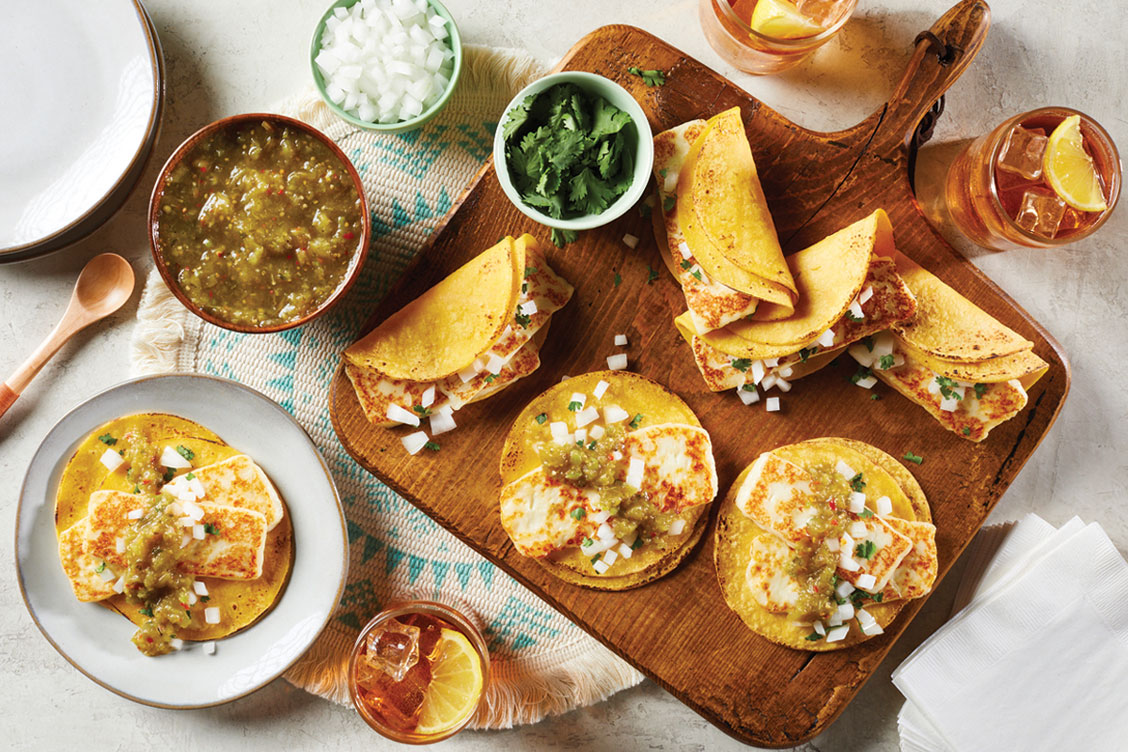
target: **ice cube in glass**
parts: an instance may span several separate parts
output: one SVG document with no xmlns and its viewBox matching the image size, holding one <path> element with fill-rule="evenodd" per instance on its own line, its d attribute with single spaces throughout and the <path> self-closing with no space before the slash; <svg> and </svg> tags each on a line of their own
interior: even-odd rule
<svg viewBox="0 0 1128 752">
<path fill-rule="evenodd" d="M 1027 231 L 1048 238 L 1054 238 L 1065 214 L 1066 206 L 1065 202 L 1053 192 L 1045 189 L 1034 189 L 1025 192 L 1015 221 L 1018 226 Z"/>
<path fill-rule="evenodd" d="M 998 159 L 998 166 L 1000 170 L 1011 172 L 1032 180 L 1040 178 L 1042 172 L 1043 156 L 1048 140 L 1043 129 L 1027 129 L 1015 125 Z"/>
<path fill-rule="evenodd" d="M 385 624 L 368 635 L 364 663 L 373 670 L 387 674 L 396 682 L 401 682 L 409 670 L 418 663 L 420 655 L 420 627 L 403 623 L 396 619 L 391 619 Z"/>
<path fill-rule="evenodd" d="M 798 0 L 795 5 L 802 15 L 825 29 L 833 25 L 838 19 L 842 10 L 842 0 Z"/>
</svg>

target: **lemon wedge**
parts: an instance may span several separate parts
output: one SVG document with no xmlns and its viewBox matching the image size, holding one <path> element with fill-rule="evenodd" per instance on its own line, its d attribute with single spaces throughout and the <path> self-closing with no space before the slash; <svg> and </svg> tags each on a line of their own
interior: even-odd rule
<svg viewBox="0 0 1128 752">
<path fill-rule="evenodd" d="M 416 732 L 425 735 L 442 733 L 459 724 L 476 708 L 483 689 L 483 677 L 480 659 L 467 637 L 457 631 L 443 628 L 439 640 L 440 656 L 432 666 L 432 678 L 420 709 Z"/>
<path fill-rule="evenodd" d="M 1049 137 L 1043 159 L 1043 171 L 1048 184 L 1066 204 L 1080 211 L 1099 212 L 1108 209 L 1092 158 L 1084 150 L 1079 115 L 1073 115 L 1066 118 L 1057 126 Z"/>
<path fill-rule="evenodd" d="M 797 39 L 813 36 L 822 32 L 824 28 L 803 15 L 791 0 L 759 0 L 754 8 L 749 24 L 752 29 L 766 36 L 782 39 Z"/>
</svg>

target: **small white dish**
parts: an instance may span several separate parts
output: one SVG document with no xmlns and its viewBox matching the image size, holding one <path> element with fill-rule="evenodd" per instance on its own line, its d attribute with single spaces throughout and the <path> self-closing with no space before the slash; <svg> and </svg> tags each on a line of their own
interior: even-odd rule
<svg viewBox="0 0 1128 752">
<path fill-rule="evenodd" d="M 162 82 L 159 43 L 138 0 L 105 0 L 94 4 L 80 0 L 38 0 L 11 4 L 6 10 L 6 23 L 14 32 L 0 49 L 0 59 L 5 75 L 0 78 L 0 104 L 6 109 L 5 134 L 0 145 L 0 259 L 29 256 L 45 247 L 49 250 L 96 228 L 93 220 L 110 216 L 104 209 L 137 170 L 138 162 L 146 157 L 159 121 Z"/>
<path fill-rule="evenodd" d="M 113 387 L 80 404 L 52 428 L 31 460 L 22 486 L 16 517 L 16 556 L 21 593 L 35 623 L 63 657 L 95 682 L 124 697 L 151 706 L 182 709 L 220 705 L 255 691 L 279 676 L 307 650 L 331 618 L 339 600 L 347 573 L 348 544 L 344 515 L 333 479 L 319 451 L 298 423 L 274 401 L 236 382 L 196 374 L 136 378 Z M 217 642 L 215 655 L 205 655 L 200 643 L 186 643 L 187 650 L 154 658 L 143 656 L 129 640 L 135 628 L 127 619 L 96 604 L 78 602 L 60 565 L 54 522 L 55 496 L 61 473 L 78 445 L 92 430 L 117 417 L 144 412 L 165 412 L 193 420 L 218 434 L 225 442 L 251 456 L 265 470 L 284 500 L 293 525 L 295 553 L 290 579 L 272 610 L 250 627 Z"/>
</svg>

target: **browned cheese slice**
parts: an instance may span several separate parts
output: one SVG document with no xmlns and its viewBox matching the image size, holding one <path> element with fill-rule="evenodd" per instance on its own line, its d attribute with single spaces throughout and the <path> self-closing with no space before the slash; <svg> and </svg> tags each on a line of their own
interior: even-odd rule
<svg viewBox="0 0 1128 752">
<path fill-rule="evenodd" d="M 859 519 L 850 526 L 859 525 L 866 527 L 865 536 L 852 536 L 845 531 L 839 539 L 843 559 L 849 555 L 858 565 L 858 570 L 845 569 L 840 565 L 837 572 L 840 577 L 850 582 L 861 590 L 873 593 L 882 592 L 901 562 L 913 548 L 913 541 L 896 530 L 881 517 L 874 516 L 867 519 Z M 867 575 L 872 576 L 876 582 L 865 587 L 859 584 L 860 579 Z M 858 555 L 858 551 L 871 543 L 869 558 Z"/>
<path fill-rule="evenodd" d="M 273 485 L 259 466 L 248 455 L 236 455 L 224 461 L 197 468 L 192 471 L 204 487 L 206 494 L 204 501 L 213 505 L 237 507 L 261 513 L 266 520 L 267 530 L 273 530 L 284 514 L 283 505 Z"/>
<path fill-rule="evenodd" d="M 935 539 L 936 527 L 929 522 L 909 521 L 890 516 L 882 518 L 885 523 L 912 542 L 913 547 L 901 562 L 893 576 L 883 590 L 883 601 L 918 598 L 928 594 L 931 590 L 938 573 L 938 559 Z"/>
<path fill-rule="evenodd" d="M 817 512 L 812 494 L 811 477 L 802 467 L 780 458 L 769 452 L 760 455 L 753 464 L 735 499 L 735 505 L 742 513 L 762 528 L 773 533 L 786 543 L 797 544 L 807 539 L 806 524 Z"/>
<path fill-rule="evenodd" d="M 746 576 L 747 585 L 755 601 L 766 610 L 773 613 L 787 613 L 797 604 L 802 588 L 798 580 L 788 572 L 790 562 L 795 555 L 791 548 L 777 537 L 770 535 L 759 535 L 752 542 Z"/>
</svg>

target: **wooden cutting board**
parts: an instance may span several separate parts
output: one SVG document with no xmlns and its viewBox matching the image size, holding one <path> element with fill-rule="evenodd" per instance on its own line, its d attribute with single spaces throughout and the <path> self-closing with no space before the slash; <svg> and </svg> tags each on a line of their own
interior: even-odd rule
<svg viewBox="0 0 1128 752">
<path fill-rule="evenodd" d="M 1051 365 L 1048 374 L 1031 390 L 1028 408 L 977 445 L 942 429 L 923 409 L 879 384 L 880 401 L 847 380 L 857 367 L 848 356 L 795 384 L 778 413 L 765 413 L 762 403 L 746 407 L 731 393 L 708 392 L 671 320 L 685 309 L 683 296 L 659 258 L 648 221 L 634 211 L 603 229 L 585 232 L 564 250 L 550 246 L 548 229 L 536 226 L 511 206 L 498 185 L 492 164 L 487 164 L 417 258 L 418 262 L 373 316 L 371 327 L 504 235 L 529 231 L 550 248 L 550 264 L 577 288 L 572 302 L 555 316 L 538 371 L 496 396 L 458 412 L 459 429 L 441 437 L 441 451 L 409 457 L 399 443 L 404 430 L 375 429 L 366 422 L 346 375 L 338 369 L 330 396 L 334 429 L 345 447 L 361 465 L 707 719 L 740 740 L 771 747 L 796 745 L 820 732 L 843 710 L 923 604 L 912 601 L 883 635 L 847 650 L 819 655 L 780 647 L 750 632 L 723 601 L 714 574 L 712 527 L 697 550 L 674 573 L 642 588 L 622 593 L 597 592 L 564 584 L 515 551 L 497 518 L 498 460 L 504 437 L 526 402 L 565 376 L 604 368 L 616 334 L 628 335 L 630 368 L 667 386 L 687 400 L 713 438 L 722 495 L 743 467 L 766 449 L 828 434 L 865 441 L 901 458 L 908 450 L 924 457 L 923 465 L 908 465 L 928 495 L 936 525 L 941 577 L 948 570 L 1051 426 L 1068 392 L 1068 363 L 1054 339 L 1009 297 L 941 239 L 921 213 L 908 184 L 906 138 L 927 110 L 968 65 L 986 37 L 989 10 L 981 0 L 965 0 L 939 20 L 931 31 L 949 48 L 944 60 L 922 40 L 890 102 L 857 126 L 835 133 L 815 133 L 793 124 L 708 68 L 644 31 L 628 26 L 604 26 L 581 40 L 563 59 L 557 69 L 593 71 L 619 82 L 640 101 L 655 132 L 739 105 L 784 250 L 796 251 L 883 206 L 892 218 L 898 248 L 1036 344 L 1034 350 Z M 626 71 L 630 66 L 668 71 L 666 85 L 650 88 Z M 636 251 L 621 242 L 627 232 L 643 239 Z M 648 284 L 648 267 L 659 274 Z"/>
</svg>

